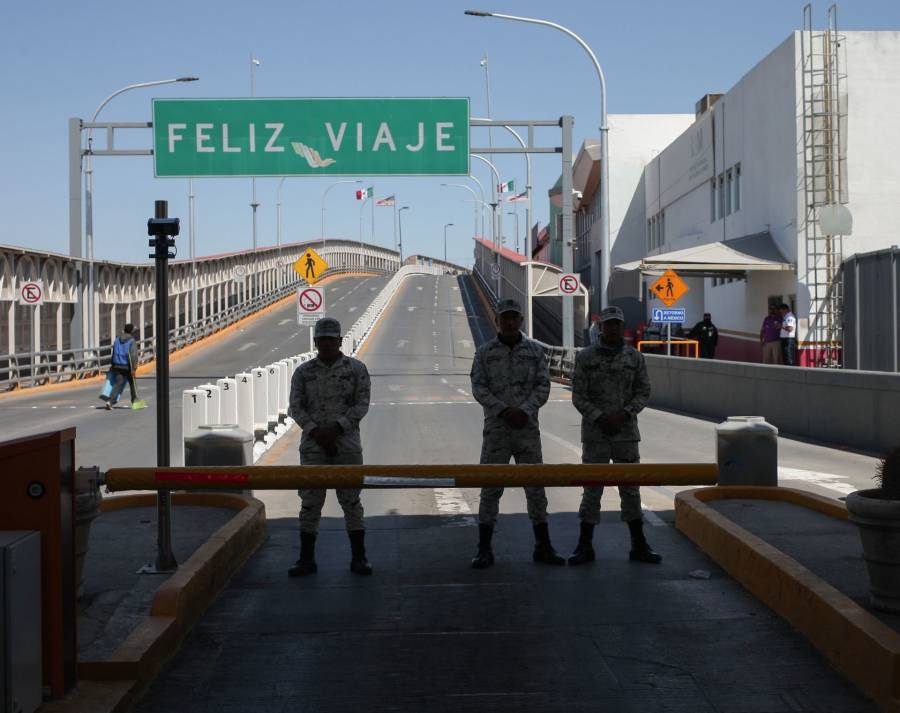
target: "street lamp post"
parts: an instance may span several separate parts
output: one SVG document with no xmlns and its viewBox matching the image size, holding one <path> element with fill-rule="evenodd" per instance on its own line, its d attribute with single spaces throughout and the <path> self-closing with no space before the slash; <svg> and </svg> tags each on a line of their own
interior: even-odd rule
<svg viewBox="0 0 900 713">
<path fill-rule="evenodd" d="M 252 234 L 253 262 L 254 266 L 253 275 L 251 279 L 251 289 L 255 286 L 255 291 L 258 295 L 259 289 L 259 283 L 257 271 L 257 258 L 256 254 L 257 246 L 257 210 L 259 206 L 256 193 L 256 180 L 254 175 L 251 179 L 252 196 L 250 206 L 252 210 Z M 260 61 L 251 54 L 250 59 L 250 96 L 255 98 L 255 68 L 260 65 Z"/>
<path fill-rule="evenodd" d="M 360 179 L 350 180 L 341 180 L 334 182 L 327 186 L 323 192 L 321 203 L 321 231 L 322 249 L 324 253 L 325 243 L 326 245 L 325 224 L 325 204 L 326 198 L 330 190 L 337 185 L 354 183 L 352 184 L 358 184 L 364 182 Z"/>
<path fill-rule="evenodd" d="M 479 208 L 479 203 L 483 203 L 483 201 L 479 201 L 478 197 L 472 188 L 464 184 L 454 183 L 442 183 L 441 186 L 446 187 L 458 187 L 469 191 L 472 195 L 475 202 L 475 207 L 474 218 L 475 222 L 473 235 L 478 235 L 478 222 L 479 212 L 482 212 L 482 223 L 483 221 L 483 212 Z"/>
<path fill-rule="evenodd" d="M 277 190 L 276 213 L 276 239 L 278 260 L 277 258 L 279 282 L 282 277 L 281 253 L 282 238 L 282 189 L 286 177 L 282 177 L 279 182 Z"/>
<path fill-rule="evenodd" d="M 610 260 L 611 254 L 609 216 L 609 169 L 608 148 L 607 91 L 604 73 L 594 53 L 586 42 L 575 33 L 563 26 L 546 20 L 473 10 L 466 10 L 465 14 L 478 17 L 491 17 L 540 25 L 559 30 L 577 42 L 588 55 L 593 64 L 599 80 L 601 91 L 600 104 L 601 124 L 599 128 L 601 133 L 601 176 L 600 189 L 601 255 L 602 265 L 599 271 L 601 308 L 608 306 L 608 285 L 611 272 Z"/>
<path fill-rule="evenodd" d="M 85 229 L 86 249 L 88 264 L 88 349 L 97 348 L 95 331 L 94 302 L 93 218 L 92 203 L 92 128 L 89 128 L 87 134 L 87 148 L 85 154 Z M 96 109 L 91 119 L 91 123 L 95 123 L 100 112 L 115 97 L 127 91 L 140 88 L 145 88 L 173 83 L 198 81 L 199 77 L 189 76 L 131 84 L 117 90 L 108 96 Z"/>
<path fill-rule="evenodd" d="M 403 255 L 402 232 L 402 211 L 411 209 L 408 206 L 404 206 L 398 209 L 398 215 L 399 241 L 399 254 L 400 264 L 402 267 L 403 261 Z"/>
<path fill-rule="evenodd" d="M 497 228 L 497 235 L 495 241 L 495 263 L 499 269 L 500 249 L 503 241 L 502 222 L 502 210 L 497 212 L 498 202 L 492 202 L 491 205 L 493 214 L 492 223 L 496 222 Z M 473 153 L 470 155 L 486 164 L 491 169 L 498 188 L 502 183 L 499 171 L 492 162 L 479 155 Z M 502 279 L 498 279 L 497 290 L 497 300 L 502 299 L 503 288 Z M 502 200 L 502 194 L 497 198 Z"/>
<path fill-rule="evenodd" d="M 477 177 L 470 173 L 468 177 L 472 179 L 478 186 L 481 197 L 482 204 L 486 205 L 485 198 L 484 188 L 482 183 Z M 484 232 L 484 217 L 482 212 L 481 229 L 481 233 L 483 239 L 485 237 Z M 493 224 L 492 227 L 492 242 L 493 240 Z"/>
<path fill-rule="evenodd" d="M 518 214 L 514 211 L 508 211 L 507 214 L 513 216 L 515 219 L 515 252 L 518 253 L 518 247 L 519 225 Z"/>
<path fill-rule="evenodd" d="M 449 223 L 444 225 L 444 262 L 447 263 L 447 228 L 455 225 L 453 223 Z"/>
</svg>

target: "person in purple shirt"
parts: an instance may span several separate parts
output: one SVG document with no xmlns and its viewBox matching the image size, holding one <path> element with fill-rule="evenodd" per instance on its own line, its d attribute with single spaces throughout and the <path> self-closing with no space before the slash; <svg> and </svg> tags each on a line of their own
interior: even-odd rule
<svg viewBox="0 0 900 713">
<path fill-rule="evenodd" d="M 763 321 L 760 333 L 760 343 L 762 347 L 762 357 L 763 363 L 770 364 L 782 364 L 782 350 L 780 338 L 780 333 L 782 325 L 782 320 L 777 305 L 773 303 L 769 305 L 769 312 Z"/>
</svg>

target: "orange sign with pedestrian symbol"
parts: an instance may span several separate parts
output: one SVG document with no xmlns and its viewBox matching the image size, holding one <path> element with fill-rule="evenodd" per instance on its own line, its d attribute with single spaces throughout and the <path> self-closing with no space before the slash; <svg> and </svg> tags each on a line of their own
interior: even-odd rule
<svg viewBox="0 0 900 713">
<path fill-rule="evenodd" d="M 670 307 L 681 299 L 689 290 L 688 285 L 671 269 L 667 269 L 663 275 L 651 286 L 652 293 L 668 307 Z"/>
<path fill-rule="evenodd" d="M 313 284 L 320 279 L 329 266 L 315 251 L 310 248 L 305 251 L 292 265 L 295 272 L 309 284 Z"/>
</svg>

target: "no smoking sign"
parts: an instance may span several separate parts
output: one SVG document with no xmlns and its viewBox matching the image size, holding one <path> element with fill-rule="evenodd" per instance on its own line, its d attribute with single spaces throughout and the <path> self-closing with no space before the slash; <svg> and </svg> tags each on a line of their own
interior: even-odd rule
<svg viewBox="0 0 900 713">
<path fill-rule="evenodd" d="M 44 300 L 44 291 L 42 281 L 39 280 L 23 282 L 19 290 L 19 303 L 25 305 L 38 306 L 42 304 Z"/>
<path fill-rule="evenodd" d="M 568 273 L 559 275 L 558 288 L 559 294 L 566 296 L 571 296 L 577 293 L 580 287 L 580 281 L 578 276 L 574 274 Z"/>
</svg>

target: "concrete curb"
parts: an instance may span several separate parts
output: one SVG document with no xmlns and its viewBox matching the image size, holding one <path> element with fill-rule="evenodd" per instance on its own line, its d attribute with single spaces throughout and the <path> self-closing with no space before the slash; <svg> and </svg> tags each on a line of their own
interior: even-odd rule
<svg viewBox="0 0 900 713">
<path fill-rule="evenodd" d="M 221 527 L 184 563 L 158 589 L 148 616 L 116 650 L 107 661 L 82 661 L 78 663 L 79 688 L 68 699 L 42 705 L 40 713 L 97 713 L 129 710 L 145 687 L 149 684 L 167 660 L 176 653 L 182 639 L 233 576 L 267 537 L 264 503 L 235 493 L 174 493 L 174 504 L 229 508 L 237 511 L 234 517 Z M 103 501 L 102 511 L 156 505 L 155 494 L 115 496 Z"/>
<path fill-rule="evenodd" d="M 781 551 L 739 526 L 703 503 L 721 499 L 760 499 L 788 502 L 846 521 L 847 513 L 844 505 L 820 496 L 789 488 L 748 486 L 719 486 L 680 492 L 675 499 L 676 527 L 687 536 L 755 596 L 786 620 L 816 647 L 838 670 L 886 711 L 900 713 L 900 635 L 856 603 Z"/>
</svg>

